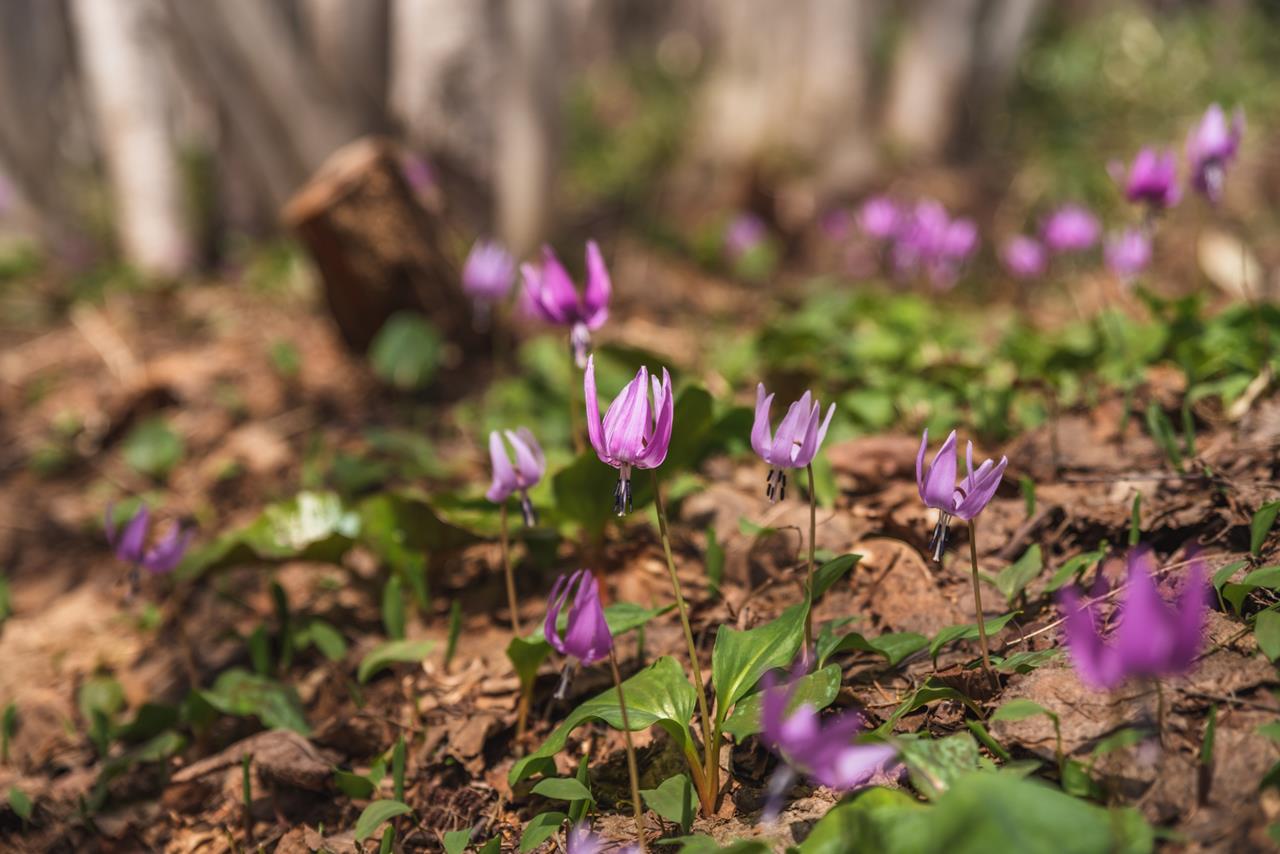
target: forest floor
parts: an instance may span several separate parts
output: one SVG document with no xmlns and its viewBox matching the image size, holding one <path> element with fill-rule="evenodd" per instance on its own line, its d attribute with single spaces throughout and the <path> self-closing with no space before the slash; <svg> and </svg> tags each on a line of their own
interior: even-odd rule
<svg viewBox="0 0 1280 854">
<path fill-rule="evenodd" d="M 562 703 L 549 700 L 560 674 L 542 667 L 526 744 L 514 738 L 519 685 L 505 654 L 510 635 L 497 539 L 479 537 L 429 558 L 430 605 L 412 612 L 406 634 L 435 644 L 421 664 L 396 664 L 366 681 L 355 677 L 359 662 L 385 640 L 380 557 L 359 543 L 334 555 L 236 561 L 191 579 L 152 578 L 132 600 L 100 524 L 108 500 L 129 495 L 163 495 L 162 515 L 193 521 L 203 541 L 254 522 L 268 505 L 331 483 L 334 470 L 367 450 L 373 429 L 429 434 L 431 457 L 448 462 L 438 478 L 452 489 L 468 479 L 481 491 L 489 475 L 482 436 L 438 427 L 435 414 L 453 402 L 393 394 L 342 349 L 327 321 L 302 297 L 259 293 L 242 284 L 217 283 L 85 303 L 38 333 L 8 333 L 0 351 L 0 555 L 8 585 L 0 636 L 0 708 L 11 704 L 0 783 L 0 849 L 24 851 L 352 851 L 356 821 L 367 801 L 338 788 L 335 768 L 366 775 L 406 737 L 405 801 L 415 812 L 397 821 L 403 850 L 439 850 L 443 832 L 476 826 L 477 841 L 499 835 L 515 851 L 526 821 L 553 803 L 507 783 L 514 758 L 540 743 L 571 708 L 610 685 L 606 667 L 582 670 Z M 1207 645 L 1194 673 L 1166 684 L 1161 740 L 1113 737 L 1154 723 L 1157 701 L 1150 687 L 1130 684 L 1108 696 L 1081 685 L 1060 648 L 1060 614 L 1045 587 L 1070 557 L 1101 549 L 1099 572 L 1115 583 L 1123 574 L 1122 554 L 1139 492 L 1138 526 L 1165 573 L 1178 573 L 1194 549 L 1223 584 L 1267 562 L 1250 554 L 1250 516 L 1279 492 L 1280 401 L 1260 393 L 1235 417 L 1197 422 L 1194 463 L 1178 475 L 1138 418 L 1124 418 L 1125 397 L 1115 391 L 980 453 L 1011 460 L 1002 488 L 979 522 L 978 558 L 993 577 L 1037 547 L 1042 567 L 1006 601 L 995 583 L 983 587 L 987 616 L 1015 614 L 991 641 L 1001 660 L 1026 652 L 990 685 L 968 640 L 890 661 L 866 650 L 838 652 L 843 678 L 836 706 L 861 708 L 874 726 L 898 712 L 892 731 L 949 736 L 1018 697 L 1055 712 L 1063 751 L 1087 771 L 1092 801 L 1137 807 L 1169 847 L 1181 850 L 1259 850 L 1272 844 L 1266 827 L 1280 817 L 1280 791 L 1258 785 L 1280 757 L 1280 743 L 1258 729 L 1280 718 L 1277 672 L 1236 609 L 1217 598 L 1209 616 Z M 925 637 L 975 620 L 966 534 L 958 528 L 940 565 L 923 554 L 935 517 L 919 502 L 913 477 L 919 435 L 902 428 L 834 441 L 825 449 L 839 494 L 817 516 L 817 546 L 824 554 L 862 557 L 816 606 L 815 624 L 846 618 L 865 638 L 913 632 Z M 774 506 L 764 500 L 765 468 L 752 456 L 715 454 L 674 504 L 672 540 L 706 673 L 717 626 L 752 628 L 800 600 L 809 509 L 800 491 Z M 208 688 L 227 670 L 258 665 L 251 637 L 260 626 L 278 643 L 280 614 L 271 581 L 284 591 L 292 619 L 318 619 L 338 629 L 345 643 L 333 658 L 302 644 L 267 667 L 274 681 L 294 689 L 309 733 L 266 728 L 255 714 L 224 713 L 200 727 L 178 713 L 192 687 Z M 733 282 L 670 283 L 671 295 L 629 288 L 628 265 L 666 264 L 642 255 L 618 262 L 619 322 L 604 335 L 677 359 L 701 345 L 697 311 L 739 312 L 743 325 L 767 322 Z M 734 772 L 717 814 L 696 818 L 691 829 L 722 841 L 771 834 L 775 844 L 798 843 L 839 798 L 829 790 L 798 785 L 771 831 L 757 825 L 774 759 L 752 736 L 721 756 Z M 672 601 L 664 559 L 650 509 L 612 528 L 590 559 L 605 579 L 608 599 L 652 607 Z M 567 775 L 587 756 L 605 835 L 624 841 L 631 832 L 621 734 L 595 724 L 575 731 L 557 763 Z M 1039 760 L 1043 777 L 1060 783 L 1053 720 L 1041 715 L 985 724 L 1005 760 Z M 588 560 L 573 538 L 564 538 L 549 563 L 522 557 L 518 575 L 523 626 L 540 626 L 552 578 Z M 128 461 L 121 448 L 136 427 L 161 414 L 181 440 L 181 457 L 159 484 Z M 663 654 L 685 659 L 679 623 L 669 614 L 618 640 L 625 675 Z M 656 729 L 637 733 L 642 789 L 655 788 L 682 762 L 668 738 Z M 1140 394 L 1177 407 L 1182 388 L 1167 372 L 1151 369 Z M 358 473 L 360 495 L 417 475 L 376 468 Z M 708 582 L 708 527 L 725 555 L 718 590 Z M 484 370 L 459 363 L 444 386 L 483 384 Z M 455 656 L 446 664 L 452 603 L 461 603 Z M 902 712 L 924 684 L 954 690 Z M 242 757 L 252 756 L 250 808 L 246 816 Z M 108 738 L 94 730 L 100 707 L 112 718 Z M 649 833 L 680 834 L 649 813 Z M 1215 722 L 1210 757 L 1201 756 L 1212 709 Z M 1033 507 L 1018 485 L 1035 482 Z M 392 782 L 373 775 L 383 798 Z M 160 730 L 181 739 L 157 746 Z M 142 710 L 165 721 L 151 729 Z"/>
</svg>

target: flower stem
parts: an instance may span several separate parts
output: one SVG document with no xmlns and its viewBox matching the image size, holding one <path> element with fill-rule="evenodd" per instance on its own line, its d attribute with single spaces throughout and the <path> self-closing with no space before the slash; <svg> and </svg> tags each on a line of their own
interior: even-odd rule
<svg viewBox="0 0 1280 854">
<path fill-rule="evenodd" d="M 665 556 L 689 653 L 697 696 L 704 742 L 707 788 L 702 798 L 704 810 L 709 813 L 713 809 L 718 777 L 718 743 L 713 742 L 711 721 L 705 690 L 686 604 L 674 565 L 670 541 L 667 516 L 661 495 L 660 484 L 656 470 L 651 470 L 655 504 Z"/>
<path fill-rule="evenodd" d="M 637 835 L 637 842 L 642 853 L 645 849 L 645 845 L 637 764 L 622 685 L 622 681 L 615 650 L 610 647 L 610 663 L 618 694 L 619 707 L 625 741 L 629 777 Z"/>
<path fill-rule="evenodd" d="M 505 500 L 501 505 L 500 518 L 501 533 L 500 538 L 506 585 L 513 634 L 516 638 L 521 636 L 522 632 L 519 620 L 518 604 L 509 544 L 508 525 L 508 512 Z"/>
<path fill-rule="evenodd" d="M 808 482 L 809 503 L 810 507 L 807 578 L 805 587 L 807 608 L 806 607 L 803 661 L 808 663 L 813 644 L 813 631 L 812 612 L 814 603 L 813 592 L 815 561 L 816 535 L 816 499 L 813 467 L 811 463 L 806 466 Z"/>
<path fill-rule="evenodd" d="M 569 421 L 571 438 L 575 454 L 581 454 L 584 449 L 582 434 L 578 421 L 578 389 L 582 382 L 575 358 L 572 339 L 568 348 L 570 385 L 569 394 Z"/>
<path fill-rule="evenodd" d="M 994 688 L 998 689 L 998 682 L 989 662 L 989 648 L 985 625 L 985 619 L 981 600 L 979 572 L 977 559 L 976 536 L 976 521 L 971 518 L 968 522 L 969 532 L 969 541 L 976 614 L 983 665 L 991 681 Z"/>
</svg>

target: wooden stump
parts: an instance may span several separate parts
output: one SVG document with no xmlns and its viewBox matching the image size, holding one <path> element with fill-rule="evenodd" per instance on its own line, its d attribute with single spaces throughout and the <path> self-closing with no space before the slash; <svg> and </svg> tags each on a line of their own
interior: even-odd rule
<svg viewBox="0 0 1280 854">
<path fill-rule="evenodd" d="M 442 225 L 417 202 L 402 175 L 393 142 L 368 136 L 339 148 L 283 208 L 283 220 L 304 243 L 319 271 L 330 310 L 347 345 L 358 351 L 365 351 L 384 322 L 397 310 L 420 310 L 448 339 L 465 344 L 475 337 L 470 324 L 470 307 L 461 289 L 459 274 L 442 249 Z"/>
</svg>

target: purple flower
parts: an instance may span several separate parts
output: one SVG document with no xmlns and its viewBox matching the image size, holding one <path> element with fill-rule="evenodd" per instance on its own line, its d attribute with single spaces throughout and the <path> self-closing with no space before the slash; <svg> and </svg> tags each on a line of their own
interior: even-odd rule
<svg viewBox="0 0 1280 854">
<path fill-rule="evenodd" d="M 963 218 L 952 219 L 942 204 L 934 200 L 925 200 L 918 203 L 907 217 L 899 216 L 893 253 L 894 265 L 900 273 L 910 275 L 923 268 L 936 288 L 947 289 L 954 285 L 961 266 L 978 247 L 977 226 L 970 220 Z"/>
<path fill-rule="evenodd" d="M 958 485 L 956 481 L 957 469 L 956 432 L 952 431 L 930 464 L 926 466 L 924 461 L 928 447 L 928 432 L 926 427 L 916 461 L 916 477 L 919 495 L 927 506 L 939 510 L 941 514 L 930 543 L 934 560 L 939 561 L 944 550 L 949 522 L 953 516 L 966 521 L 973 519 L 985 508 L 995 494 L 1007 465 L 1007 458 L 1003 456 L 998 464 L 987 458 L 978 468 L 974 469 L 972 441 L 967 444 L 966 459 L 966 476 Z"/>
<path fill-rule="evenodd" d="M 1022 280 L 1030 280 L 1043 275 L 1047 267 L 1047 257 L 1044 246 L 1034 238 L 1023 235 L 1015 235 L 1004 245 L 1001 255 L 1001 259 L 1007 271 L 1016 278 Z"/>
<path fill-rule="evenodd" d="M 1145 270 L 1151 261 L 1152 253 L 1151 240 L 1144 230 L 1134 227 L 1109 236 L 1106 242 L 1104 252 L 1107 265 L 1112 272 L 1123 281 L 1127 282 Z"/>
<path fill-rule="evenodd" d="M 632 509 L 631 467 L 650 469 L 660 466 L 665 459 L 670 443 L 673 425 L 673 397 L 669 372 L 663 367 L 661 383 L 642 366 L 633 379 L 619 393 L 610 405 L 602 421 L 600 416 L 594 372 L 594 361 L 592 356 L 587 363 L 584 379 L 587 425 L 590 442 L 601 461 L 619 469 L 619 478 L 614 497 L 614 510 L 619 516 Z M 652 404 L 650 400 L 650 383 L 652 379 Z"/>
<path fill-rule="evenodd" d="M 816 710 L 810 703 L 801 704 L 794 712 L 786 713 L 794 693 L 794 685 L 775 686 L 768 676 L 761 707 L 762 741 L 782 755 L 791 767 L 823 785 L 839 791 L 848 791 L 866 785 L 878 772 L 883 772 L 896 755 L 896 750 L 887 744 L 852 744 L 853 737 L 864 728 L 861 716 L 846 712 L 823 725 Z"/>
<path fill-rule="evenodd" d="M 1223 109 L 1215 103 L 1208 108 L 1198 124 L 1190 131 L 1186 144 L 1186 156 L 1189 164 L 1190 178 L 1194 188 L 1216 204 L 1221 198 L 1225 177 L 1225 169 L 1235 157 L 1244 131 L 1244 115 L 1242 109 L 1236 108 L 1229 126 Z"/>
<path fill-rule="evenodd" d="M 527 493 L 541 480 L 546 468 L 546 460 L 541 448 L 531 432 L 525 426 L 513 431 L 504 431 L 507 440 L 514 452 L 515 460 L 514 468 L 498 431 L 491 431 L 489 438 L 489 448 L 492 465 L 492 484 L 485 496 L 493 503 L 502 504 L 514 493 L 520 493 L 522 513 L 526 526 L 536 525 L 536 515 Z"/>
<path fill-rule="evenodd" d="M 542 264 L 540 268 L 528 263 L 521 265 L 527 304 L 533 312 L 549 323 L 571 327 L 571 343 L 578 368 L 584 368 L 590 345 L 590 332 L 599 329 L 607 319 L 611 285 L 611 280 L 597 244 L 589 240 L 586 247 L 587 281 L 581 297 L 570 276 L 549 246 L 544 246 Z"/>
<path fill-rule="evenodd" d="M 734 217 L 726 229 L 724 239 L 725 250 L 730 259 L 736 262 L 760 246 L 767 238 L 767 229 L 761 218 L 754 214 L 747 212 Z"/>
<path fill-rule="evenodd" d="M 1056 253 L 1084 251 L 1095 245 L 1100 235 L 1100 226 L 1096 217 L 1084 207 L 1076 204 L 1068 204 L 1059 208 L 1047 217 L 1042 228 L 1042 238 L 1049 249 Z"/>
<path fill-rule="evenodd" d="M 584 821 L 573 826 L 567 835 L 566 842 L 567 854 L 600 854 L 604 849 L 605 841 L 591 832 L 588 824 Z M 617 854 L 637 854 L 640 850 L 637 845 L 627 845 L 617 850 Z"/>
<path fill-rule="evenodd" d="M 166 574 L 175 569 L 185 553 L 194 532 L 174 523 L 164 536 L 158 539 L 149 549 L 146 545 L 150 525 L 149 508 L 143 503 L 122 531 L 117 531 L 112 506 L 107 509 L 104 526 L 108 542 L 113 548 L 118 559 L 132 566 L 135 570 L 139 567 L 145 568 L 153 574 Z"/>
<path fill-rule="evenodd" d="M 857 216 L 858 226 L 867 237 L 878 240 L 886 240 L 894 236 L 897 232 L 902 216 L 896 203 L 888 197 L 876 196 L 864 202 Z"/>
<path fill-rule="evenodd" d="M 1150 147 L 1144 147 L 1137 154 L 1123 182 L 1125 196 L 1132 203 L 1143 203 L 1154 209 L 1164 209 L 1174 206 L 1180 198 L 1180 189 L 1177 182 L 1177 168 L 1176 159 L 1172 151 L 1161 153 Z M 1121 164 L 1117 170 L 1123 177 L 1123 168 Z"/>
<path fill-rule="evenodd" d="M 478 240 L 473 244 L 464 265 L 462 277 L 464 291 L 475 300 L 487 302 L 497 302 L 508 294 L 514 279 L 515 261 L 502 245 L 496 241 Z"/>
<path fill-rule="evenodd" d="M 562 654 L 576 659 L 587 666 L 607 658 L 612 648 L 613 641 L 600 600 L 597 581 L 589 570 L 581 569 L 570 575 L 563 574 L 556 580 L 549 597 L 548 611 L 544 623 L 544 635 L 549 645 Z M 558 621 L 561 612 L 572 594 L 573 600 L 568 613 L 564 635 L 559 634 Z"/>
<path fill-rule="evenodd" d="M 751 440 L 754 451 L 770 465 L 766 493 L 771 502 L 785 498 L 786 470 L 803 468 L 811 464 L 823 442 L 835 408 L 834 404 L 829 405 L 825 418 L 821 418 L 821 406 L 807 390 L 799 400 L 792 403 L 775 433 L 771 435 L 770 412 L 774 394 L 766 394 L 765 386 L 761 382 L 757 388 L 757 398 Z"/>
<path fill-rule="evenodd" d="M 1129 555 L 1127 583 L 1117 628 L 1108 640 L 1099 632 L 1096 606 L 1083 603 L 1078 592 L 1066 587 L 1059 597 L 1065 620 L 1064 633 L 1070 657 L 1081 680 L 1098 689 L 1110 689 L 1133 677 L 1158 678 L 1183 674 L 1191 669 L 1201 648 L 1208 600 L 1204 566 L 1201 560 L 1192 560 L 1187 577 L 1175 602 L 1167 605 L 1157 587 L 1154 575 L 1154 562 L 1150 550 L 1142 548 Z"/>
</svg>

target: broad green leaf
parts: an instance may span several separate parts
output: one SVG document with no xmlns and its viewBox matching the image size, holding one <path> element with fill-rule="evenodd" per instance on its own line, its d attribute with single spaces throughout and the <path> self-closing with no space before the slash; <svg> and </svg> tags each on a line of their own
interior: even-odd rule
<svg viewBox="0 0 1280 854">
<path fill-rule="evenodd" d="M 864 791 L 848 802 L 839 804 L 827 813 L 796 848 L 797 854 L 848 854 L 853 851 L 872 851 L 884 854 L 901 854 L 912 850 L 922 852 L 930 849 L 923 847 L 926 818 L 934 811 L 902 790 L 876 787 Z"/>
<path fill-rule="evenodd" d="M 814 574 L 814 586 L 813 597 L 814 601 L 820 598 L 843 576 L 853 568 L 862 556 L 857 554 L 845 554 L 827 562 L 817 569 Z"/>
<path fill-rule="evenodd" d="M 1247 574 L 1240 583 L 1227 583 L 1221 588 L 1220 593 L 1222 599 L 1231 604 L 1237 614 L 1242 613 L 1244 601 L 1250 594 L 1259 589 L 1280 590 L 1280 566 L 1269 566 L 1257 569 Z"/>
<path fill-rule="evenodd" d="M 376 792 L 376 785 L 368 777 L 352 772 L 336 769 L 335 774 L 335 784 L 339 790 L 349 797 L 362 800 L 370 797 Z"/>
<path fill-rule="evenodd" d="M 581 782 L 575 778 L 557 778 L 542 779 L 532 788 L 532 793 L 551 799 L 567 801 L 594 800 L 590 790 Z"/>
<path fill-rule="evenodd" d="M 406 617 L 401 578 L 397 575 L 392 575 L 387 581 L 382 591 L 381 614 L 384 628 L 390 640 L 403 640 L 405 636 L 405 627 Z"/>
<path fill-rule="evenodd" d="M 413 809 L 408 805 L 400 801 L 392 800 L 376 800 L 367 805 L 361 813 L 356 822 L 354 830 L 354 836 L 357 843 L 361 842 L 371 836 L 384 823 L 399 816 L 412 813 Z"/>
<path fill-rule="evenodd" d="M 973 640 L 979 638 L 979 632 L 977 624 L 967 624 L 947 627 L 940 631 L 929 645 L 930 658 L 935 661 L 942 648 L 957 641 L 964 640 Z M 984 621 L 986 633 L 989 639 L 1002 630 L 1019 612 L 1012 612 L 1002 616 Z"/>
<path fill-rule="evenodd" d="M 125 700 L 123 688 L 116 679 L 106 676 L 94 676 L 84 682 L 79 689 L 77 696 L 77 705 L 82 718 L 87 721 L 91 721 L 96 713 L 101 714 L 109 721 L 124 708 Z"/>
<path fill-rule="evenodd" d="M 299 646 L 305 645 L 303 641 L 314 644 L 326 658 L 335 662 L 343 660 L 347 652 L 347 644 L 341 632 L 331 624 L 317 618 L 311 618 L 301 633 L 301 637 L 297 642 Z"/>
<path fill-rule="evenodd" d="M 695 752 L 689 726 L 694 714 L 696 693 L 676 659 L 667 655 L 622 683 L 631 731 L 643 730 L 653 725 L 661 726 L 676 742 L 688 757 Z M 516 761 L 509 774 L 509 783 L 514 786 L 540 765 L 540 761 L 554 756 L 563 748 L 569 734 L 580 725 L 591 720 L 600 720 L 617 730 L 623 728 L 616 689 L 611 689 L 581 704 L 554 730 L 537 750 Z"/>
<path fill-rule="evenodd" d="M 1264 610 L 1257 614 L 1255 625 L 1255 636 L 1261 650 L 1273 662 L 1280 658 L 1280 612 L 1272 610 Z"/>
<path fill-rule="evenodd" d="M 431 323 L 420 314 L 409 312 L 398 312 L 390 317 L 379 331 L 370 346 L 369 357 L 375 374 L 390 385 L 402 390 L 415 390 L 427 387 L 440 366 L 444 344 L 441 335 Z"/>
<path fill-rule="evenodd" d="M 928 639 L 914 632 L 894 633 L 887 633 L 869 639 L 856 632 L 842 635 L 828 634 L 824 631 L 816 643 L 818 663 L 822 665 L 833 655 L 841 651 L 852 650 L 871 652 L 885 657 L 891 666 L 896 666 L 908 656 L 928 646 Z"/>
<path fill-rule="evenodd" d="M 148 419 L 134 427 L 122 443 L 122 450 L 125 461 L 130 467 L 143 474 L 162 481 L 182 458 L 185 449 L 182 438 L 171 429 L 165 420 L 157 417 Z"/>
<path fill-rule="evenodd" d="M 442 836 L 442 846 L 447 854 L 463 854 L 474 832 L 474 828 L 465 828 L 446 832 Z"/>
<path fill-rule="evenodd" d="M 716 699 L 716 723 L 723 722 L 733 705 L 751 689 L 769 669 L 790 667 L 803 641 L 804 620 L 807 609 L 803 602 L 789 608 L 774 620 L 750 630 L 740 631 L 724 625 L 718 629 L 712 656 L 712 676 Z"/>
<path fill-rule="evenodd" d="M 1006 657 L 991 656 L 993 667 L 996 671 L 1004 673 L 1027 673 L 1062 656 L 1062 650 L 1058 648 L 1048 648 L 1041 650 L 1025 650 L 1014 653 Z"/>
<path fill-rule="evenodd" d="M 706 530 L 706 536 L 705 563 L 707 575 L 709 592 L 712 597 L 718 596 L 723 576 L 725 557 L 724 549 L 717 540 L 715 526 L 709 526 Z"/>
<path fill-rule="evenodd" d="M 521 638 L 514 638 L 508 643 L 507 654 L 513 665 L 522 684 L 528 684 L 535 678 L 538 669 L 552 651 L 541 629 Z M 651 619 L 673 609 L 673 605 L 649 609 L 627 602 L 615 602 L 605 607 L 605 619 L 612 635 L 616 638 L 645 624 Z M 567 610 L 561 613 L 559 626 L 562 630 L 567 622 Z"/>
<path fill-rule="evenodd" d="M 212 687 L 199 692 L 202 699 L 219 712 L 230 715 L 256 717 L 265 727 L 289 729 L 306 736 L 310 732 L 300 701 L 293 689 L 272 679 L 237 668 L 231 668 L 218 676 Z"/>
<path fill-rule="evenodd" d="M 528 822 L 522 834 L 518 850 L 523 854 L 536 848 L 556 833 L 567 819 L 567 814 L 557 811 L 549 811 L 535 816 Z"/>
<path fill-rule="evenodd" d="M 434 644 L 433 640 L 395 640 L 386 642 L 376 647 L 365 656 L 358 667 L 357 678 L 360 683 L 365 683 L 377 672 L 396 663 L 409 663 L 420 662 L 427 657 Z"/>
<path fill-rule="evenodd" d="M 1280 511 L 1280 501 L 1273 501 L 1262 505 L 1252 516 L 1250 526 L 1250 552 L 1255 557 L 1260 556 L 1262 547 Z"/>
<path fill-rule="evenodd" d="M 1076 579 L 1091 565 L 1100 561 L 1106 556 L 1109 546 L 1104 540 L 1097 550 L 1078 554 L 1068 559 L 1053 575 L 1045 588 L 1047 593 L 1055 592 L 1067 583 Z"/>
<path fill-rule="evenodd" d="M 956 689 L 944 685 L 930 677 L 904 701 L 875 731 L 881 733 L 890 733 L 898 719 L 930 703 L 942 700 L 951 700 L 963 703 L 977 714 L 981 715 L 981 710 L 974 701 Z"/>
<path fill-rule="evenodd" d="M 482 846 L 478 850 L 477 854 L 500 854 L 501 851 L 502 837 L 499 835 L 492 837 Z"/>
<path fill-rule="evenodd" d="M 702 457 L 704 447 L 716 437 L 712 434 L 713 420 L 713 401 L 710 394 L 700 386 L 691 383 L 677 393 L 673 408 L 673 422 L 680 427 L 673 431 L 669 448 L 663 467 L 664 477 L 670 477 L 672 473 L 691 469 Z"/>
<path fill-rule="evenodd" d="M 687 833 L 696 813 L 698 805 L 697 794 L 687 774 L 677 774 L 663 781 L 657 788 L 640 790 L 645 803 L 666 821 L 679 825 L 682 833 Z"/>
<path fill-rule="evenodd" d="M 759 840 L 753 839 L 741 840 L 722 846 L 712 837 L 699 834 L 660 840 L 661 844 L 679 845 L 678 854 L 772 854 L 773 848 Z"/>
<path fill-rule="evenodd" d="M 22 821 L 26 822 L 30 820 L 34 810 L 34 806 L 30 798 L 21 789 L 16 786 L 12 786 L 9 790 L 8 798 L 9 804 L 15 813 Z"/>
<path fill-rule="evenodd" d="M 896 742 L 902 759 L 907 767 L 915 788 L 932 800 L 936 800 L 946 792 L 954 781 L 965 774 L 991 765 L 990 761 L 983 758 L 972 735 L 966 731 L 942 738 L 926 738 L 900 737 Z"/>
<path fill-rule="evenodd" d="M 1028 584 L 1043 571 L 1043 561 L 1039 544 L 1033 544 L 1018 560 L 1001 571 L 996 577 L 996 586 L 1004 596 L 1008 605 L 1012 605 Z"/>
<path fill-rule="evenodd" d="M 564 519 L 577 524 L 590 540 L 598 538 L 613 515 L 611 497 L 618 478 L 617 471 L 600 461 L 593 451 L 588 450 L 552 477 L 552 488 L 557 513 Z M 636 495 L 635 508 L 640 509 L 640 498 Z M 637 487 L 648 478 L 637 478 Z"/>
<path fill-rule="evenodd" d="M 838 693 L 842 677 L 841 667 L 833 664 L 799 678 L 790 684 L 793 691 L 791 710 L 804 703 L 812 705 L 816 709 L 823 709 L 832 703 Z M 734 711 L 722 725 L 722 731 L 740 741 L 747 736 L 761 731 L 760 715 L 762 710 L 763 692 L 757 692 L 741 699 L 736 705 Z"/>
</svg>

